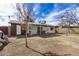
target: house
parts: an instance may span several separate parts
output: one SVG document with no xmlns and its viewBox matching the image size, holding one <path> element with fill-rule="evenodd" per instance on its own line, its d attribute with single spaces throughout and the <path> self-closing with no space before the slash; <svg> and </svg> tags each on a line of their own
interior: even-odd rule
<svg viewBox="0 0 79 59">
<path fill-rule="evenodd" d="M 36 23 L 32 22 L 28 22 L 28 26 L 29 24 L 27 34 L 30 35 L 42 34 L 51 33 L 55 33 L 55 28 L 56 26 L 49 25 L 45 24 Z M 15 20 L 11 20 L 9 23 L 11 24 L 9 33 L 11 33 L 9 34 L 13 36 L 18 35 L 25 35 L 26 33 L 25 24 L 22 22 Z"/>
<path fill-rule="evenodd" d="M 32 22 L 28 22 L 28 26 L 29 24 L 27 34 L 29 35 L 43 34 L 52 33 L 59 33 L 64 34 L 68 33 L 75 34 L 79 34 L 79 26 L 70 26 L 70 28 L 69 28 L 66 26 L 61 26 L 63 27 L 57 26 L 56 26 L 44 24 Z M 9 36 L 23 35 L 25 35 L 26 33 L 26 28 L 25 30 L 26 27 L 24 23 L 25 22 L 23 22 L 16 20 L 11 20 L 9 23 L 12 25 L 8 27 L 8 32 Z"/>
</svg>

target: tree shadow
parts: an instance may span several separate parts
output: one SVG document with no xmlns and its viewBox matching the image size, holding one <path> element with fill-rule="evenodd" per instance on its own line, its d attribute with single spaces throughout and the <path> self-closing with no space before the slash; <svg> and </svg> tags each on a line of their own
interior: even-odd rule
<svg viewBox="0 0 79 59">
<path fill-rule="evenodd" d="M 26 47 L 28 48 L 35 52 L 36 52 L 42 55 L 43 56 L 61 56 L 56 53 L 49 52 L 43 53 L 40 52 L 30 47 Z"/>
<path fill-rule="evenodd" d="M 28 46 L 27 48 L 29 48 L 29 49 L 42 55 L 45 56 L 44 54 L 38 51 L 37 51 L 34 49 Z"/>
<path fill-rule="evenodd" d="M 46 56 L 60 56 L 60 55 L 54 52 L 55 53 L 53 53 L 49 51 L 43 54 Z"/>
<path fill-rule="evenodd" d="M 55 52 L 53 52 L 53 53 L 49 51 L 43 54 L 46 56 L 72 56 L 72 54 L 66 54 L 60 55 Z"/>
</svg>

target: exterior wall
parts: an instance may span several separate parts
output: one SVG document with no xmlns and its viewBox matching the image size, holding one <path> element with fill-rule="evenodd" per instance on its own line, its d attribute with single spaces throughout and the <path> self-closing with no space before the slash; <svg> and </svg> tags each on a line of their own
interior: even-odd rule
<svg viewBox="0 0 79 59">
<path fill-rule="evenodd" d="M 32 29 L 32 34 L 37 34 L 37 26 L 33 26 Z"/>
<path fill-rule="evenodd" d="M 28 34 L 32 35 L 37 34 L 38 34 L 37 30 L 39 30 L 37 28 L 41 26 L 30 25 L 29 27 Z M 42 30 L 43 31 L 45 31 L 45 33 L 55 33 L 54 28 L 53 30 L 49 29 L 52 27 L 44 27 L 43 25 Z M 30 30 L 31 33 L 29 33 Z"/>
<path fill-rule="evenodd" d="M 71 28 L 70 31 L 70 33 L 75 34 L 73 33 L 78 34 L 79 34 L 79 28 Z"/>
<path fill-rule="evenodd" d="M 43 27 L 43 30 L 45 30 L 45 33 L 54 33 L 54 29 L 51 30 L 51 27 Z"/>
<path fill-rule="evenodd" d="M 45 31 L 46 34 L 49 29 L 46 27 L 42 27 L 42 30 Z"/>
<path fill-rule="evenodd" d="M 40 26 L 35 26 L 31 25 L 30 27 L 32 28 L 28 30 L 31 31 L 31 35 L 35 34 L 39 34 L 37 32 L 38 29 L 36 28 Z M 53 30 L 50 30 L 51 27 L 44 27 L 43 25 L 42 30 L 43 31 L 45 31 L 45 33 L 54 33 L 55 32 L 53 28 Z M 29 33 L 29 32 L 28 31 L 28 33 Z"/>
<path fill-rule="evenodd" d="M 67 28 L 62 28 L 58 30 L 58 33 L 63 33 L 63 34 L 67 33 L 74 34 L 79 34 L 79 28 L 74 27 L 69 29 Z"/>
<path fill-rule="evenodd" d="M 79 34 L 79 28 L 75 27 L 72 28 L 72 27 L 69 29 L 65 27 L 60 29 L 58 28 L 54 28 L 53 26 L 53 30 L 49 29 L 52 27 L 42 27 L 42 31 L 45 31 L 45 33 L 55 33 L 55 29 L 56 29 L 58 33 L 62 33 L 63 34 L 68 33 L 75 34 Z M 39 26 L 32 26 L 31 30 L 31 34 L 38 34 L 37 31 L 37 27 Z"/>
<path fill-rule="evenodd" d="M 30 27 L 29 31 L 31 31 L 31 35 L 36 34 L 37 34 L 37 26 L 30 25 Z M 28 31 L 28 33 L 29 33 L 29 32 Z"/>
<path fill-rule="evenodd" d="M 59 28 L 58 31 L 58 33 L 60 33 L 64 34 L 68 32 L 68 29 L 66 28 Z"/>
</svg>

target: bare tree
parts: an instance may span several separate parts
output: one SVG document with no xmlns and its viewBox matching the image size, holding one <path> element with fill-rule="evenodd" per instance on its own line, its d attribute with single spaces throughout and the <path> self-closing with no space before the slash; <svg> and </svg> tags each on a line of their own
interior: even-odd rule
<svg viewBox="0 0 79 59">
<path fill-rule="evenodd" d="M 25 4 L 21 4 L 17 3 L 16 6 L 20 16 L 24 22 L 25 23 L 26 33 L 26 47 L 28 47 L 27 42 L 27 37 L 28 25 L 29 27 L 28 22 L 33 22 L 35 20 L 31 19 L 30 15 L 32 10 L 27 8 L 26 6 L 25 8 Z M 19 17 L 19 16 L 18 15 L 18 17 Z"/>
<path fill-rule="evenodd" d="M 67 11 L 63 14 L 63 17 L 67 18 L 66 21 L 67 23 L 68 21 L 70 25 L 71 24 L 76 25 L 74 24 L 79 25 L 79 16 L 76 14 L 78 14 L 77 9 L 76 7 L 73 8 L 69 10 L 65 10 Z M 61 16 L 61 18 L 62 18 L 62 17 Z"/>
<path fill-rule="evenodd" d="M 60 22 L 61 23 L 61 27 L 64 26 L 65 26 L 69 29 L 70 29 L 70 26 L 73 25 L 78 25 L 79 27 L 79 18 L 76 13 L 78 13 L 76 9 L 76 7 L 73 8 L 69 10 L 66 10 L 63 14 L 59 15 L 60 19 L 61 19 Z M 71 31 L 69 31 L 69 32 L 70 32 Z"/>
</svg>

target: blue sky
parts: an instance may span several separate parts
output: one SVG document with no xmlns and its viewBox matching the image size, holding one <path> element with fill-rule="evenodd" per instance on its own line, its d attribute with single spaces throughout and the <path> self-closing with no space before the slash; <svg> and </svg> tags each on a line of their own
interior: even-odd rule
<svg viewBox="0 0 79 59">
<path fill-rule="evenodd" d="M 79 4 L 75 3 L 77 4 L 73 3 L 39 3 L 37 4 L 33 3 L 31 4 L 27 4 L 28 8 L 31 8 L 32 10 L 32 15 L 35 16 L 37 22 L 41 20 L 43 20 L 47 21 L 47 24 L 56 25 L 59 23 L 59 18 L 58 20 L 57 16 L 63 13 L 67 10 L 69 10 L 73 8 L 74 7 L 76 7 L 78 11 L 79 5 Z M 78 13 L 78 15 L 79 15 L 79 14 Z"/>
<path fill-rule="evenodd" d="M 55 25 L 59 22 L 59 18 L 58 20 L 56 16 L 61 14 L 62 13 L 63 13 L 67 10 L 73 7 L 77 7 L 78 11 L 79 9 L 79 4 L 72 3 L 74 4 L 70 3 L 27 3 L 29 4 L 25 4 L 25 7 L 31 8 L 32 10 L 32 11 L 31 15 L 35 17 L 37 19 L 35 21 L 37 22 L 41 20 L 43 20 L 47 21 L 47 24 Z M 3 3 L 5 4 L 0 4 L 0 25 L 5 25 L 3 26 L 8 25 L 8 20 L 9 22 L 8 15 L 13 17 L 11 17 L 11 20 L 16 19 L 16 15 L 15 15 L 17 12 L 16 7 L 16 3 Z M 78 15 L 79 15 L 79 14 L 78 13 Z"/>
</svg>

